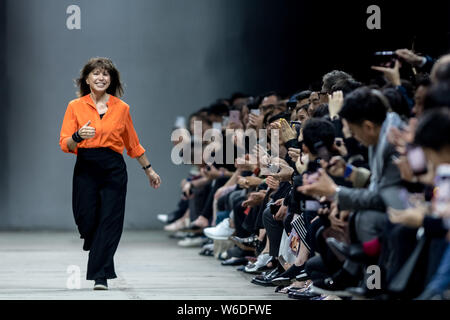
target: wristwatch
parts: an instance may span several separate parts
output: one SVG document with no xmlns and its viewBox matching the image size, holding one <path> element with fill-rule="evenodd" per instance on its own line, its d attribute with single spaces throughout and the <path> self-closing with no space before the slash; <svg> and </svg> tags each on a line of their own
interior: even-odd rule
<svg viewBox="0 0 450 320">
<path fill-rule="evenodd" d="M 347 163 L 345 168 L 344 175 L 343 177 L 346 179 L 349 178 L 353 171 L 353 166 L 352 166 L 348 164 Z"/>
</svg>

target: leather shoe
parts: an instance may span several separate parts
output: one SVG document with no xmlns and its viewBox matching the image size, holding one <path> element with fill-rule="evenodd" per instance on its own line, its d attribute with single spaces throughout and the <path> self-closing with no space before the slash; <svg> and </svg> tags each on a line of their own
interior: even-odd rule
<svg viewBox="0 0 450 320">
<path fill-rule="evenodd" d="M 225 266 L 233 266 L 246 265 L 248 261 L 247 260 L 247 259 L 240 257 L 233 257 L 231 258 L 230 258 L 221 262 L 222 265 Z"/>
<path fill-rule="evenodd" d="M 279 276 L 283 271 L 279 269 L 281 268 L 278 266 L 271 271 L 264 275 L 257 276 L 253 278 L 251 282 L 258 285 L 267 286 L 276 286 L 276 285 L 272 283 L 272 280 Z"/>
<path fill-rule="evenodd" d="M 253 251 L 254 253 L 258 247 L 260 243 L 259 238 L 255 235 L 246 238 L 242 238 L 235 236 L 231 236 L 229 239 L 235 243 L 238 247 L 244 250 Z"/>
<path fill-rule="evenodd" d="M 313 298 L 318 297 L 321 295 L 316 293 L 315 293 L 311 290 L 310 289 L 303 291 L 289 292 L 288 295 L 289 298 L 300 300 L 309 300 Z"/>
</svg>

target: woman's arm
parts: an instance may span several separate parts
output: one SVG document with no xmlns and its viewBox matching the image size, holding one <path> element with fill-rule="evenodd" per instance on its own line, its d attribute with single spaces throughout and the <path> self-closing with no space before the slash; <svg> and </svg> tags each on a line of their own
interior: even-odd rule
<svg viewBox="0 0 450 320">
<path fill-rule="evenodd" d="M 142 155 L 136 158 L 139 163 L 144 169 L 145 166 L 145 173 L 149 179 L 150 183 L 151 186 L 156 189 L 158 188 L 161 182 L 159 175 L 155 172 L 151 166 L 147 168 L 150 164 L 150 163 L 145 153 L 145 151 Z"/>
</svg>

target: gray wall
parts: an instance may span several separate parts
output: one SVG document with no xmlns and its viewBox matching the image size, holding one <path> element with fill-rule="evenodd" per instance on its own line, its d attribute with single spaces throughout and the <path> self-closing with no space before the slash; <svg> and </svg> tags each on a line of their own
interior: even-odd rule
<svg viewBox="0 0 450 320">
<path fill-rule="evenodd" d="M 129 178 L 125 228 L 149 228 L 160 226 L 155 217 L 174 209 L 179 192 L 179 182 L 188 168 L 172 165 L 170 158 L 171 145 L 169 136 L 176 115 L 185 115 L 235 91 L 248 89 L 246 74 L 251 65 L 241 44 L 245 11 L 241 7 L 241 1 L 130 0 L 86 0 L 82 1 L 52 0 L 29 1 L 19 0 L 6 0 L 6 47 L 8 103 L 4 106 L 3 123 L 7 125 L 0 134 L 4 136 L 7 130 L 8 138 L 3 141 L 0 173 L 2 180 L 0 192 L 3 196 L 0 218 L 0 229 L 65 229 L 74 228 L 71 206 L 71 185 L 75 156 L 61 152 L 58 144 L 60 127 L 68 101 L 75 98 L 76 89 L 73 83 L 84 63 L 92 56 L 108 56 L 115 62 L 126 85 L 124 99 L 131 107 L 132 118 L 141 141 L 155 169 L 162 177 L 162 186 L 156 191 L 151 188 L 137 161 L 126 156 Z M 66 7 L 72 3 L 81 6 L 81 30 L 67 30 L 66 25 Z"/>
</svg>

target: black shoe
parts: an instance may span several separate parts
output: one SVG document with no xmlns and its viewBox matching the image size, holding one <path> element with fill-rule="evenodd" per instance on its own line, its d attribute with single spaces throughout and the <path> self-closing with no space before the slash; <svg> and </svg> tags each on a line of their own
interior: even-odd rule
<svg viewBox="0 0 450 320">
<path fill-rule="evenodd" d="M 206 256 L 214 256 L 214 251 L 208 248 L 203 248 L 199 253 L 199 255 Z"/>
<path fill-rule="evenodd" d="M 225 266 L 235 266 L 246 265 L 248 262 L 248 260 L 244 258 L 243 258 L 234 257 L 230 258 L 221 262 L 222 265 Z"/>
<path fill-rule="evenodd" d="M 286 285 L 284 286 L 290 285 L 293 280 L 295 280 L 296 276 L 300 275 L 304 273 L 304 265 L 300 266 L 296 266 L 295 264 L 285 271 L 271 282 L 275 285 Z"/>
<path fill-rule="evenodd" d="M 363 248 L 361 244 L 354 244 L 348 245 L 342 242 L 340 242 L 334 238 L 326 238 L 326 242 L 334 254 L 342 261 L 348 259 L 356 261 L 365 261 L 369 258 L 364 252 Z"/>
<path fill-rule="evenodd" d="M 254 254 L 254 252 L 242 250 L 242 249 L 236 246 L 234 246 L 226 251 L 227 259 L 234 257 L 239 258 L 243 258 L 247 256 L 253 256 Z"/>
<path fill-rule="evenodd" d="M 251 282 L 258 285 L 267 286 L 276 286 L 276 285 L 272 283 L 272 280 L 278 277 L 283 271 L 280 266 L 278 266 L 266 274 L 257 276 L 253 278 Z"/>
<path fill-rule="evenodd" d="M 320 296 L 320 294 L 316 293 L 309 289 L 306 290 L 302 292 L 297 291 L 288 293 L 288 297 L 293 299 L 302 300 L 309 300 Z"/>
<path fill-rule="evenodd" d="M 258 247 L 259 247 L 260 243 L 258 236 L 254 235 L 246 238 L 242 238 L 235 236 L 231 236 L 229 239 L 234 242 L 237 246 L 244 250 L 251 251 L 255 252 Z"/>
<path fill-rule="evenodd" d="M 334 275 L 325 279 L 317 280 L 313 282 L 312 289 L 315 293 L 329 295 L 335 295 L 341 297 L 350 297 L 351 295 L 346 289 L 350 287 L 354 287 L 358 285 L 358 280 L 352 276 L 347 272 L 342 269 Z"/>
<path fill-rule="evenodd" d="M 107 279 L 105 278 L 100 278 L 96 280 L 95 279 L 95 284 L 93 289 L 96 290 L 108 290 Z"/>
</svg>

